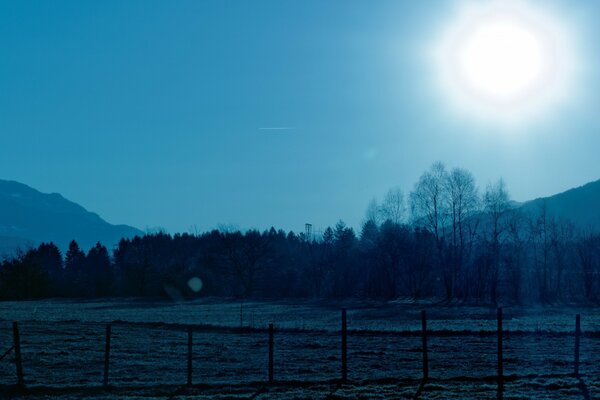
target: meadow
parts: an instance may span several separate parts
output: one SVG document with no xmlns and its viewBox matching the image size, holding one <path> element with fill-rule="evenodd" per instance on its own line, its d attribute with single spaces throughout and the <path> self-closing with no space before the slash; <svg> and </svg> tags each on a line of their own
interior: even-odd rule
<svg viewBox="0 0 600 400">
<path fill-rule="evenodd" d="M 207 299 L 185 302 L 177 302 L 119 299 L 85 301 L 50 300 L 0 303 L 0 340 L 2 353 L 12 345 L 12 321 L 19 322 L 27 398 L 172 398 L 350 398 L 413 398 L 419 390 L 422 373 L 421 357 L 420 312 L 425 309 L 428 315 L 430 378 L 419 393 L 419 398 L 496 398 L 496 308 L 403 301 L 383 303 L 350 301 L 342 303 L 317 301 L 281 302 L 241 302 L 237 300 Z M 600 312 L 597 308 L 545 307 L 504 307 L 504 371 L 506 378 L 504 398 L 593 398 L 600 390 Z M 340 386 L 340 310 L 344 306 L 348 311 L 348 383 Z M 10 355 L 0 362 L 0 392 L 17 396 L 11 387 L 16 381 L 14 358 Z M 582 315 L 581 378 L 573 376 L 575 313 Z M 102 390 L 105 342 L 105 325 L 112 323 L 109 390 Z M 193 387 L 186 388 L 187 326 L 193 325 Z M 267 385 L 268 337 L 266 326 L 274 323 L 274 385 Z"/>
</svg>

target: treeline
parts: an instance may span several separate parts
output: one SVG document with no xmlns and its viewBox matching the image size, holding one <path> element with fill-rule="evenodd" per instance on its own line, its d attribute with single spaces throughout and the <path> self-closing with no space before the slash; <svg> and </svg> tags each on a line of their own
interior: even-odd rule
<svg viewBox="0 0 600 400">
<path fill-rule="evenodd" d="M 502 181 L 489 185 L 480 193 L 471 172 L 458 168 L 449 171 L 442 163 L 436 163 L 422 175 L 407 197 L 400 189 L 391 189 L 380 203 L 374 199 L 368 208 L 365 220 L 358 233 L 341 222 L 315 236 L 272 229 L 265 231 L 212 231 L 196 235 L 159 233 L 121 240 L 112 253 L 99 243 L 85 254 L 74 241 L 63 256 L 55 244 L 45 244 L 2 262 L 0 269 L 0 299 L 18 299 L 64 297 L 147 296 L 181 299 L 202 296 L 217 296 L 247 298 L 358 298 L 388 300 L 400 298 L 437 298 L 441 300 L 493 304 L 499 301 L 507 303 L 534 303 L 598 302 L 600 298 L 600 235 L 578 231 L 574 226 L 551 216 L 543 205 L 535 212 L 524 212 L 513 204 Z"/>
</svg>

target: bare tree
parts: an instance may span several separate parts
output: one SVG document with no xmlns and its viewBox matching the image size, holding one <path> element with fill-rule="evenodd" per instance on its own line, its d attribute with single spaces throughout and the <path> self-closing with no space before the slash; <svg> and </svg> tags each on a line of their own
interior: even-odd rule
<svg viewBox="0 0 600 400">
<path fill-rule="evenodd" d="M 410 243 L 407 256 L 408 260 L 404 273 L 404 280 L 409 294 L 412 298 L 417 299 L 433 293 L 434 287 L 433 283 L 434 279 L 433 273 L 433 269 L 435 258 L 435 242 L 431 233 L 427 230 L 417 228 L 412 231 Z"/>
<path fill-rule="evenodd" d="M 477 214 L 479 207 L 479 199 L 478 190 L 475 183 L 475 179 L 469 171 L 455 167 L 447 177 L 445 186 L 447 191 L 446 199 L 448 203 L 447 208 L 449 213 L 451 226 L 450 249 L 450 262 L 446 265 L 445 274 L 446 285 L 450 288 L 449 290 L 452 295 L 457 295 L 459 281 L 464 275 L 464 268 L 470 256 L 475 234 L 478 224 Z M 463 296 L 467 296 L 467 291 L 463 290 Z M 465 278 L 461 282 L 466 283 Z"/>
<path fill-rule="evenodd" d="M 533 267 L 539 291 L 539 300 L 544 303 L 552 302 L 560 299 L 563 293 L 563 283 L 564 273 L 573 256 L 574 228 L 571 223 L 558 220 L 548 213 L 546 203 L 541 203 L 538 217 L 530 225 L 530 243 L 533 260 Z"/>
<path fill-rule="evenodd" d="M 365 216 L 366 221 L 364 222 L 372 222 L 376 225 L 378 226 L 384 221 L 381 221 L 381 213 L 380 211 L 381 209 L 376 198 L 372 198 L 372 200 L 370 201 L 366 211 Z"/>
<path fill-rule="evenodd" d="M 518 303 L 522 303 L 522 292 L 526 276 L 523 270 L 526 263 L 527 245 L 526 229 L 524 228 L 526 218 L 516 209 L 510 209 L 505 213 L 507 232 L 507 237 L 505 245 L 506 249 L 502 254 L 502 260 L 506 267 L 506 272 L 510 289 L 510 295 L 513 300 Z"/>
<path fill-rule="evenodd" d="M 381 217 L 382 222 L 389 221 L 399 226 L 404 221 L 406 212 L 404 193 L 399 187 L 394 187 L 387 192 L 382 203 L 379 208 L 379 212 Z"/>
<path fill-rule="evenodd" d="M 495 184 L 491 184 L 487 186 L 483 199 L 484 211 L 486 218 L 486 233 L 487 235 L 486 240 L 489 250 L 490 270 L 487 275 L 489 286 L 490 298 L 492 302 L 496 303 L 498 296 L 498 287 L 500 272 L 501 251 L 502 245 L 501 241 L 504 234 L 508 227 L 508 222 L 505 217 L 510 209 L 509 195 L 504 182 L 501 178 Z"/>
<path fill-rule="evenodd" d="M 422 174 L 410 195 L 410 205 L 413 222 L 416 227 L 421 227 L 432 233 L 435 239 L 437 254 L 437 264 L 441 269 L 446 270 L 447 263 L 445 259 L 444 248 L 445 239 L 447 210 L 446 191 L 448 175 L 444 164 L 440 162 L 436 162 L 431 166 L 429 170 Z M 444 275 L 444 287 L 447 299 L 450 300 L 454 294 L 454 288 L 451 277 L 446 272 Z"/>
<path fill-rule="evenodd" d="M 550 223 L 546 204 L 542 203 L 539 207 L 539 213 L 536 218 L 530 218 L 529 223 L 529 242 L 532 259 L 532 266 L 537 286 L 540 301 L 544 303 L 548 302 L 550 297 L 549 293 L 550 259 L 550 232 L 549 225 Z"/>
<path fill-rule="evenodd" d="M 446 204 L 445 197 L 445 188 L 447 177 L 447 172 L 444 164 L 440 162 L 436 162 L 431 166 L 429 170 L 422 174 L 410 195 L 410 204 L 412 216 L 416 225 L 425 227 L 433 233 L 438 243 L 441 243 L 445 235 L 445 224 L 447 212 L 445 208 Z"/>
<path fill-rule="evenodd" d="M 589 232 L 581 234 L 577 247 L 577 254 L 581 270 L 583 287 L 584 291 L 585 300 L 594 302 L 598 301 L 598 286 L 600 275 L 600 236 Z"/>
<path fill-rule="evenodd" d="M 550 239 L 551 249 L 554 261 L 551 277 L 550 287 L 553 300 L 562 300 L 565 293 L 563 286 L 568 286 L 571 276 L 565 276 L 566 273 L 569 272 L 567 266 L 571 264 L 573 253 L 575 232 L 573 224 L 570 222 L 562 220 L 553 219 L 550 229 Z"/>
</svg>

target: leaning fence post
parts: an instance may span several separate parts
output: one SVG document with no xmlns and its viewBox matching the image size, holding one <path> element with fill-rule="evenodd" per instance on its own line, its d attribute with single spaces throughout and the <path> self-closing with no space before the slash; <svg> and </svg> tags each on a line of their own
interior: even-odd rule
<svg viewBox="0 0 600 400">
<path fill-rule="evenodd" d="M 503 391 L 503 339 L 503 311 L 501 307 L 497 309 L 497 332 L 498 340 L 497 351 L 498 373 L 498 389 L 500 392 Z"/>
<path fill-rule="evenodd" d="M 422 309 L 421 314 L 422 336 L 422 352 L 423 374 L 423 378 L 424 380 L 428 379 L 429 374 L 428 357 L 427 333 L 427 326 L 426 311 Z"/>
<path fill-rule="evenodd" d="M 575 343 L 574 366 L 574 373 L 576 377 L 579 377 L 580 352 L 580 336 L 581 332 L 580 323 L 580 314 L 576 314 L 576 320 L 575 339 Z"/>
<path fill-rule="evenodd" d="M 268 365 L 268 378 L 270 384 L 274 381 L 274 328 L 272 323 L 270 323 L 269 326 L 269 342 Z"/>
<path fill-rule="evenodd" d="M 190 386 L 192 385 L 192 344 L 193 346 L 192 328 L 188 326 L 187 337 L 188 335 L 187 348 L 188 352 L 187 353 L 187 385 Z"/>
<path fill-rule="evenodd" d="M 18 388 L 24 388 L 24 376 L 23 371 L 21 351 L 20 342 L 20 337 L 19 333 L 18 324 L 16 321 L 13 321 L 13 336 L 15 355 L 15 360 L 17 379 L 17 384 Z"/>
<path fill-rule="evenodd" d="M 109 369 L 110 354 L 111 338 L 111 324 L 107 324 L 106 326 L 105 347 L 104 370 L 104 378 L 103 383 L 104 387 L 108 387 Z"/>
<path fill-rule="evenodd" d="M 341 328 L 342 338 L 342 352 L 341 356 L 342 366 L 342 382 L 347 382 L 347 325 L 346 310 L 344 307 L 342 310 L 342 324 Z"/>
</svg>

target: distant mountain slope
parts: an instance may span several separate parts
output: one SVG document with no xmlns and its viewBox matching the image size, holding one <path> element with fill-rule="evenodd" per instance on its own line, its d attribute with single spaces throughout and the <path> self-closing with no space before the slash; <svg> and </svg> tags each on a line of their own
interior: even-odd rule
<svg viewBox="0 0 600 400">
<path fill-rule="evenodd" d="M 43 241 L 52 241 L 64 250 L 70 241 L 74 239 L 80 244 L 82 248 L 87 249 L 99 241 L 110 248 L 123 237 L 130 237 L 143 234 L 139 229 L 124 225 L 112 225 L 105 221 L 96 214 L 88 211 L 81 206 L 64 198 L 59 194 L 44 194 L 26 185 L 13 181 L 0 180 L 0 254 L 13 250 L 17 247 L 37 244 Z"/>
<path fill-rule="evenodd" d="M 600 180 L 583 185 L 549 197 L 537 199 L 523 203 L 521 209 L 527 212 L 538 213 L 543 204 L 546 205 L 548 214 L 563 219 L 571 221 L 580 227 L 586 229 L 590 228 L 596 231 L 600 231 Z"/>
</svg>

